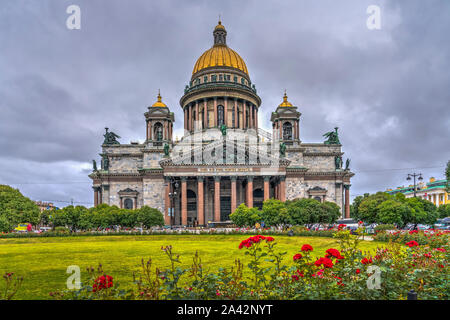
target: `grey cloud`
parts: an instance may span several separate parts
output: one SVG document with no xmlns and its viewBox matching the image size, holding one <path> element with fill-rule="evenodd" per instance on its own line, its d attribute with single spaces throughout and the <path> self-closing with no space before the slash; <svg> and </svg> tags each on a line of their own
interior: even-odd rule
<svg viewBox="0 0 450 320">
<path fill-rule="evenodd" d="M 289 100 L 302 111 L 301 137 L 304 142 L 320 142 L 323 133 L 339 125 L 346 158 L 352 158 L 352 168 L 357 173 L 352 182 L 352 195 L 371 192 L 403 184 L 406 173 L 413 170 L 386 170 L 400 168 L 416 168 L 427 176 L 442 177 L 445 163 L 450 157 L 449 139 L 450 135 L 450 43 L 445 39 L 450 26 L 448 1 L 405 1 L 401 2 L 364 0 L 328 1 L 175 1 L 77 1 L 82 11 L 82 30 L 70 31 L 65 28 L 66 8 L 74 1 L 18 1 L 6 0 L 0 12 L 0 41 L 3 45 L 0 57 L 0 159 L 2 167 L 0 183 L 23 181 L 55 182 L 87 180 L 85 172 L 72 169 L 73 162 L 85 167 L 98 155 L 105 125 L 118 133 L 124 142 L 145 138 L 144 111 L 154 102 L 159 88 L 163 99 L 175 113 L 177 132 L 181 132 L 183 124 L 179 100 L 190 77 L 195 60 L 212 45 L 212 30 L 220 13 L 228 32 L 228 44 L 244 58 L 263 102 L 259 121 L 268 130 L 270 112 L 281 102 L 283 90 L 287 89 Z M 26 194 L 36 199 L 62 197 L 91 202 L 91 187 L 77 184 L 22 185 Z M 366 28 L 366 7 L 371 4 L 380 4 L 382 11 L 382 30 L 371 31 Z M 14 169 L 19 165 L 28 168 L 26 172 Z M 51 173 L 59 167 L 57 180 Z"/>
</svg>

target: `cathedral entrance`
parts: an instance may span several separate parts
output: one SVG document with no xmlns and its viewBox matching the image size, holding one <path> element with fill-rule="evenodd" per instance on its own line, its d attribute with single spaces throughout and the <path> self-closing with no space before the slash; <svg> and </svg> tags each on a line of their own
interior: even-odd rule
<svg viewBox="0 0 450 320">
<path fill-rule="evenodd" d="M 229 216 L 231 213 L 231 197 L 229 196 L 221 196 L 220 199 L 220 211 L 221 221 L 225 221 L 230 220 Z"/>
<path fill-rule="evenodd" d="M 197 215 L 197 197 L 195 192 L 191 190 L 187 190 L 187 222 L 189 226 L 193 226 L 195 224 L 194 223 L 198 222 Z"/>
</svg>

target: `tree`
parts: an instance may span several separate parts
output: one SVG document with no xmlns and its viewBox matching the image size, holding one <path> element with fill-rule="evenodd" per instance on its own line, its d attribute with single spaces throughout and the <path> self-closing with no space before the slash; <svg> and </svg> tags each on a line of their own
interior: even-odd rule
<svg viewBox="0 0 450 320">
<path fill-rule="evenodd" d="M 243 202 L 242 204 L 238 206 L 234 212 L 230 215 L 230 219 L 234 222 L 233 223 L 240 227 L 249 226 L 254 226 L 256 223 L 261 221 L 261 216 L 260 211 L 256 208 L 248 208 Z"/>
<path fill-rule="evenodd" d="M 20 193 L 20 191 L 9 186 L 5 185 L 0 185 L 0 217 L 3 217 L 0 229 L 1 232 L 9 232 L 20 223 L 30 223 L 34 225 L 38 224 L 40 220 L 40 211 L 37 205 L 31 200 Z"/>
<path fill-rule="evenodd" d="M 387 224 L 394 224 L 398 226 L 403 226 L 406 222 L 408 218 L 407 217 L 411 216 L 411 208 L 405 203 L 400 202 L 394 199 L 390 199 L 385 201 L 384 201 L 377 206 L 377 211 L 376 222 Z"/>
<path fill-rule="evenodd" d="M 267 226 L 273 226 L 286 223 L 287 213 L 286 203 L 276 199 L 268 199 L 263 202 L 263 206 L 261 212 L 261 218 Z"/>
<path fill-rule="evenodd" d="M 158 209 L 152 208 L 148 206 L 143 206 L 143 207 L 137 210 L 138 211 L 137 216 L 137 221 L 147 228 L 149 228 L 153 226 L 160 226 L 164 225 L 164 218 L 162 214 Z"/>
<path fill-rule="evenodd" d="M 359 219 L 367 223 L 374 223 L 378 222 L 377 220 L 378 210 L 378 206 L 383 202 L 392 199 L 392 196 L 384 192 L 379 192 L 364 198 L 361 202 L 358 207 L 358 213 Z"/>
<path fill-rule="evenodd" d="M 355 197 L 351 205 L 350 206 L 350 217 L 356 220 L 361 220 L 359 214 L 359 209 L 358 211 L 359 206 L 364 199 L 368 197 L 369 197 L 369 193 L 365 193 L 363 196 L 359 196 Z"/>
<path fill-rule="evenodd" d="M 445 205 L 440 205 L 437 210 L 439 215 L 439 218 L 445 218 L 450 216 L 450 204 L 443 204 Z"/>
</svg>

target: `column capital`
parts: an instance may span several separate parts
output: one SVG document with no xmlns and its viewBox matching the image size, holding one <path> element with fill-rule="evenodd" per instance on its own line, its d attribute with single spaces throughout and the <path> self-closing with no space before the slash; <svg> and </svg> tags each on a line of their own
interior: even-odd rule
<svg viewBox="0 0 450 320">
<path fill-rule="evenodd" d="M 230 177 L 231 181 L 236 182 L 237 181 L 237 177 L 236 176 L 232 176 Z"/>
<path fill-rule="evenodd" d="M 254 176 L 247 176 L 247 181 L 252 182 L 253 182 Z"/>
<path fill-rule="evenodd" d="M 279 176 L 280 181 L 285 181 L 286 180 L 286 176 L 282 175 L 283 176 Z"/>
<path fill-rule="evenodd" d="M 351 186 L 351 184 L 344 184 L 343 187 L 347 190 L 349 190 Z"/>
<path fill-rule="evenodd" d="M 264 181 L 270 181 L 271 176 L 262 176 L 264 177 Z"/>
<path fill-rule="evenodd" d="M 182 182 L 186 182 L 187 181 L 187 177 L 186 176 L 182 176 L 181 179 Z"/>
<path fill-rule="evenodd" d="M 198 176 L 197 178 L 198 182 L 204 182 L 205 178 L 204 176 Z"/>
<path fill-rule="evenodd" d="M 214 179 L 215 182 L 220 182 L 221 180 L 221 176 L 215 176 Z"/>
</svg>

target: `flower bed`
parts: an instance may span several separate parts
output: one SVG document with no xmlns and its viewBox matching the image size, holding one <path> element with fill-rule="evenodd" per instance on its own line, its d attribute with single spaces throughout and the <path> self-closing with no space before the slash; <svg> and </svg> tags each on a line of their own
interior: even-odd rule
<svg viewBox="0 0 450 320">
<path fill-rule="evenodd" d="M 52 292 L 51 297 L 59 299 L 231 299 L 405 299 L 409 290 L 414 290 L 420 299 L 448 299 L 450 295 L 448 284 L 449 275 L 448 266 L 448 243 L 438 247 L 423 245 L 413 240 L 402 243 L 389 242 L 384 248 L 379 248 L 371 254 L 357 249 L 361 237 L 352 235 L 346 230 L 340 230 L 334 235 L 340 245 L 327 250 L 323 257 L 313 257 L 314 247 L 308 244 L 301 246 L 296 254 L 288 258 L 286 253 L 277 249 L 276 237 L 260 234 L 245 238 L 236 246 L 250 260 L 246 266 L 237 257 L 233 267 L 214 271 L 203 265 L 197 252 L 194 256 L 190 268 L 180 268 L 180 259 L 171 246 L 161 247 L 170 262 L 170 267 L 164 270 L 157 267 L 151 259 L 147 261 L 142 260 L 142 271 L 134 276 L 134 289 L 120 290 L 117 281 L 112 281 L 113 275 L 106 274 L 101 268 L 96 272 L 90 267 L 91 280 L 79 290 L 71 290 Z M 243 275 L 245 270 L 250 270 L 250 278 Z"/>
<path fill-rule="evenodd" d="M 415 241 L 421 245 L 427 245 L 433 248 L 441 247 L 448 244 L 450 239 L 450 231 L 434 230 L 428 230 L 422 231 L 414 230 L 410 231 L 401 230 L 392 232 L 386 231 L 377 232 L 373 239 L 376 241 L 393 242 L 402 243 L 406 243 L 411 241 Z"/>
</svg>

